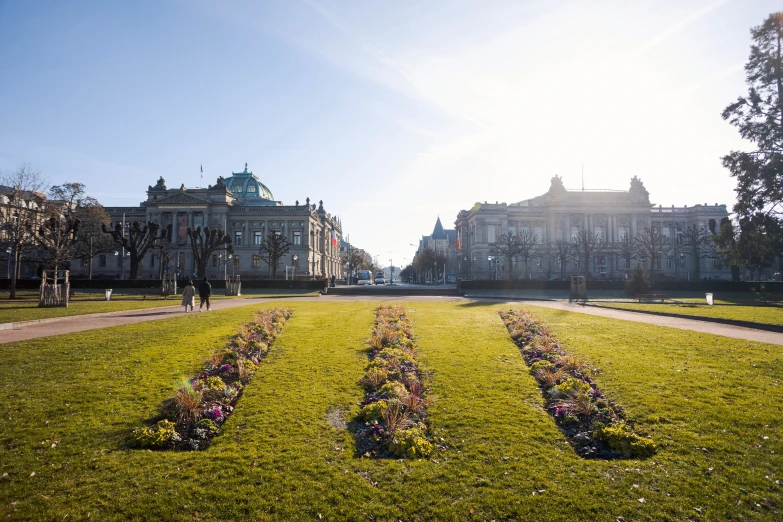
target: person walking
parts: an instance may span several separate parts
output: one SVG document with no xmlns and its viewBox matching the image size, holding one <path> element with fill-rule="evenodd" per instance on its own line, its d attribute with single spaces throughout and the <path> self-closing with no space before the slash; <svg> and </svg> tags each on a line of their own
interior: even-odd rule
<svg viewBox="0 0 783 522">
<path fill-rule="evenodd" d="M 188 307 L 190 307 L 190 311 L 194 311 L 195 295 L 195 288 L 191 279 L 187 286 L 183 288 L 183 295 L 181 304 L 185 307 L 185 313 L 189 312 Z"/>
<path fill-rule="evenodd" d="M 210 303 L 211 289 L 211 285 L 208 281 L 206 276 L 205 276 L 199 286 L 200 308 L 199 312 L 202 312 L 202 309 L 205 303 L 207 311 L 211 311 Z"/>
</svg>

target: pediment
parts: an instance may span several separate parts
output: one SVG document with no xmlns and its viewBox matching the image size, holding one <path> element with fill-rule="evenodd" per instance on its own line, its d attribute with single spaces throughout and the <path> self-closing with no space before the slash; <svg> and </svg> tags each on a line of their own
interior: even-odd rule
<svg viewBox="0 0 783 522">
<path fill-rule="evenodd" d="M 159 207 L 164 206 L 197 206 L 202 207 L 208 205 L 208 201 L 183 193 L 176 193 L 174 195 L 164 198 L 148 202 L 147 206 L 155 206 Z"/>
</svg>

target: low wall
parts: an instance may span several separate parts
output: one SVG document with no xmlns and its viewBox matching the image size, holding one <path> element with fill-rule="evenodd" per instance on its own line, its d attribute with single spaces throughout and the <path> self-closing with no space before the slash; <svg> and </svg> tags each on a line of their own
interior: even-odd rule
<svg viewBox="0 0 783 522">
<path fill-rule="evenodd" d="M 783 282 L 760 282 L 756 281 L 746 282 L 720 281 L 659 281 L 651 284 L 651 290 L 667 292 L 679 291 L 688 292 L 752 292 L 783 293 Z M 570 290 L 570 281 L 516 280 L 506 281 L 484 280 L 473 280 L 471 281 L 458 281 L 458 290 L 461 294 L 467 291 L 488 290 Z M 624 290 L 625 281 L 599 281 L 587 280 L 587 290 Z"/>
</svg>

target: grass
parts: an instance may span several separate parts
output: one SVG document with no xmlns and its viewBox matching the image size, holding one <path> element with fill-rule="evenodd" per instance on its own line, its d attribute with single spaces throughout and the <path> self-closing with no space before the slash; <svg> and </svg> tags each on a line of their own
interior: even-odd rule
<svg viewBox="0 0 783 522">
<path fill-rule="evenodd" d="M 181 296 L 171 296 L 167 299 L 155 296 L 150 297 L 145 300 L 138 294 L 122 294 L 112 293 L 112 301 L 105 301 L 103 291 L 99 294 L 86 294 L 78 291 L 70 302 L 68 307 L 38 308 L 38 292 L 25 292 L 21 294 L 17 291 L 18 299 L 12 300 L 8 299 L 8 291 L 3 297 L 0 293 L 0 323 L 15 322 L 42 319 L 66 317 L 88 314 L 121 311 L 170 306 L 180 306 Z M 256 298 L 317 296 L 319 292 L 303 292 L 287 290 L 281 291 L 270 290 L 261 292 L 242 294 L 241 298 Z M 212 300 L 234 299 L 238 296 L 212 295 Z M 198 295 L 195 302 L 198 304 Z"/>
<path fill-rule="evenodd" d="M 780 518 L 781 490 L 781 410 L 777 400 L 783 375 L 783 347 L 540 308 L 531 308 L 559 336 L 568 352 L 588 358 L 605 370 L 597 379 L 600 389 L 622 405 L 639 430 L 651 434 L 661 447 L 655 457 L 640 461 L 590 461 L 576 456 L 544 410 L 536 385 L 496 313 L 504 305 L 479 303 L 407 303 L 423 369 L 431 371 L 431 395 L 439 398 L 428 410 L 432 428 L 450 449 L 426 461 L 373 460 L 356 458 L 353 437 L 326 421 L 336 407 L 353 416 L 364 393 L 358 382 L 367 363 L 365 344 L 373 325 L 375 302 L 293 302 L 293 315 L 219 436 L 208 450 L 194 454 L 124 450 L 123 439 L 172 395 L 177 378 L 195 373 L 204 359 L 260 307 L 275 306 L 270 303 L 57 337 L 0 345 L 0 443 L 0 507 L 0 516 L 27 519 L 77 518 L 194 520 L 241 519 L 288 520 L 337 519 L 418 520 L 614 520 L 729 519 L 772 520 Z"/>
<path fill-rule="evenodd" d="M 697 302 L 693 300 L 677 303 L 640 303 L 636 302 L 620 303 L 590 303 L 596 306 L 645 312 L 664 313 L 726 320 L 741 321 L 771 325 L 783 325 L 783 306 L 772 304 L 759 306 L 753 305 L 741 305 L 718 301 L 713 306 L 705 305 L 703 298 Z"/>
</svg>

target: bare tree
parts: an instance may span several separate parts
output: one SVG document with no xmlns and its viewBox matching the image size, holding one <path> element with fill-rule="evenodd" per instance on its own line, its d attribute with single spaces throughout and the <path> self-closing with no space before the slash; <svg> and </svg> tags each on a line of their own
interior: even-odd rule
<svg viewBox="0 0 783 522">
<path fill-rule="evenodd" d="M 365 259 L 360 250 L 352 246 L 349 246 L 347 251 L 342 253 L 342 260 L 345 265 L 347 265 L 347 270 L 348 284 L 351 284 L 350 277 L 354 270 L 359 270 L 364 263 Z"/>
<path fill-rule="evenodd" d="M 149 221 L 145 226 L 137 221 L 133 221 L 126 236 L 121 223 L 117 223 L 112 231 L 105 226 L 101 226 L 104 233 L 110 234 L 115 243 L 119 246 L 126 249 L 130 254 L 130 272 L 129 279 L 133 280 L 138 279 L 139 262 L 156 243 L 160 239 L 167 237 L 167 229 L 161 229 L 159 224 L 153 221 Z M 160 229 L 161 235 L 157 236 Z"/>
<path fill-rule="evenodd" d="M 658 227 L 645 227 L 637 234 L 636 239 L 639 246 L 639 252 L 641 256 L 650 260 L 650 280 L 654 281 L 654 273 L 656 262 L 670 254 L 671 250 L 671 246 L 667 243 L 666 238 Z"/>
<path fill-rule="evenodd" d="M 635 237 L 628 234 L 623 234 L 612 246 L 612 253 L 624 261 L 626 279 L 632 270 L 632 260 L 638 259 L 639 251 L 639 246 Z"/>
<path fill-rule="evenodd" d="M 588 280 L 590 277 L 590 263 L 606 252 L 606 245 L 598 235 L 588 230 L 581 229 L 571 241 L 571 255 L 573 259 L 583 264 L 584 274 Z"/>
<path fill-rule="evenodd" d="M 67 182 L 61 185 L 52 186 L 49 190 L 49 197 L 45 206 L 44 219 L 34 230 L 36 243 L 44 254 L 48 262 L 57 271 L 73 257 L 75 246 L 78 240 L 78 231 L 81 221 L 78 215 L 80 210 L 84 205 L 94 203 L 94 199 L 87 196 L 84 183 Z"/>
<path fill-rule="evenodd" d="M 700 279 L 701 260 L 707 258 L 713 258 L 715 255 L 713 243 L 709 233 L 705 229 L 694 224 L 692 224 L 683 231 L 683 236 L 682 243 L 688 254 L 692 260 L 694 276 L 696 280 Z"/>
<path fill-rule="evenodd" d="M 169 271 L 171 268 L 172 253 L 176 249 L 176 245 L 169 240 L 171 239 L 167 236 L 158 238 L 154 245 L 150 250 L 150 252 L 154 259 L 158 259 L 158 279 L 163 279 L 164 271 Z"/>
<path fill-rule="evenodd" d="M 290 244 L 285 236 L 277 232 L 270 232 L 260 246 L 260 257 L 269 265 L 271 278 L 275 279 L 280 259 L 289 252 Z"/>
<path fill-rule="evenodd" d="M 194 229 L 188 227 L 187 234 L 190 239 L 190 243 L 196 265 L 196 273 L 199 278 L 205 277 L 206 273 L 207 264 L 213 252 L 223 250 L 230 254 L 234 251 L 230 235 L 226 234 L 223 230 L 219 228 L 213 229 L 207 226 L 202 233 L 201 226 Z"/>
<path fill-rule="evenodd" d="M 435 252 L 430 248 L 426 248 L 418 252 L 414 259 L 414 266 L 421 272 L 425 273 L 434 267 L 436 260 Z"/>
<path fill-rule="evenodd" d="M 109 216 L 97 201 L 92 200 L 85 203 L 77 210 L 76 214 L 81 221 L 77 236 L 77 240 L 74 246 L 74 256 L 86 260 L 88 264 L 88 278 L 92 280 L 93 270 L 93 257 L 111 252 L 114 248 L 112 239 L 102 232 L 102 226 L 110 225 L 111 221 Z"/>
<path fill-rule="evenodd" d="M 509 271 L 509 276 L 513 276 L 513 261 L 516 256 L 520 254 L 521 242 L 521 236 L 513 233 L 502 233 L 497 239 L 492 248 L 493 255 L 500 257 L 506 257 L 508 261 Z M 526 239 L 529 239 L 529 235 L 525 235 Z"/>
<path fill-rule="evenodd" d="M 571 243 L 562 239 L 558 239 L 548 245 L 547 251 L 549 256 L 559 263 L 560 267 L 560 274 L 565 280 L 567 263 L 571 256 Z"/>
<path fill-rule="evenodd" d="M 42 192 L 46 185 L 46 181 L 39 171 L 34 170 L 29 164 L 23 164 L 15 170 L 7 172 L 0 177 L 0 241 L 5 248 L 11 250 L 9 260 L 11 277 L 10 286 L 10 299 L 16 298 L 16 284 L 21 272 L 21 260 L 23 255 L 34 247 L 35 243 L 34 231 L 41 219 L 41 209 L 45 204 L 46 195 Z"/>
<path fill-rule="evenodd" d="M 531 261 L 537 258 L 541 255 L 541 248 L 537 237 L 533 234 L 526 230 L 522 230 L 518 237 L 518 248 L 517 255 L 522 258 L 525 268 L 525 278 L 530 278 L 529 265 Z"/>
</svg>

